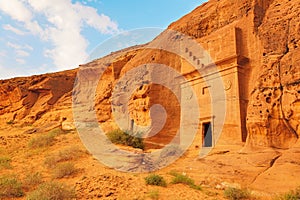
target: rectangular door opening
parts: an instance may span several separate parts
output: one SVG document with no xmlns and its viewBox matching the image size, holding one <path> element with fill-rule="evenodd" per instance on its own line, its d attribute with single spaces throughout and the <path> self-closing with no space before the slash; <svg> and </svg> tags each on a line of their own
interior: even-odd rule
<svg viewBox="0 0 300 200">
<path fill-rule="evenodd" d="M 203 123 L 203 147 L 212 147 L 212 127 L 211 122 L 207 122 L 209 123 Z"/>
</svg>

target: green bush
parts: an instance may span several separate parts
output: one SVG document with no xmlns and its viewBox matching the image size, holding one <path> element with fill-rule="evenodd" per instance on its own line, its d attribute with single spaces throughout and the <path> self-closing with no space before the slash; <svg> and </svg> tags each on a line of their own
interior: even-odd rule
<svg viewBox="0 0 300 200">
<path fill-rule="evenodd" d="M 154 174 L 151 174 L 146 177 L 145 178 L 146 184 L 149 185 L 153 185 L 166 187 L 167 186 L 166 182 L 162 176 Z"/>
<path fill-rule="evenodd" d="M 173 176 L 174 176 L 171 182 L 173 184 L 179 184 L 179 183 L 187 185 L 191 188 L 198 190 L 201 190 L 201 187 L 200 186 L 195 184 L 194 180 L 185 175 L 175 172 L 174 172 L 169 173 Z"/>
<path fill-rule="evenodd" d="M 125 145 L 134 147 L 135 148 L 145 149 L 144 148 L 143 138 L 139 137 L 141 136 L 141 133 L 139 133 L 133 134 L 136 136 L 132 136 L 132 134 L 129 134 L 129 131 L 125 131 L 125 132 L 119 129 L 117 129 L 107 133 L 107 136 L 108 138 L 112 143 Z"/>
<path fill-rule="evenodd" d="M 70 162 L 65 162 L 67 163 L 60 163 L 54 168 L 53 173 L 53 177 L 56 178 L 61 178 L 72 175 L 73 174 L 77 171 L 75 167 L 74 168 L 74 164 Z"/>
<path fill-rule="evenodd" d="M 7 157 L 2 157 L 1 155 L 0 160 L 0 169 L 10 169 L 11 168 L 11 164 L 9 163 L 11 163 L 11 159 Z"/>
<path fill-rule="evenodd" d="M 226 188 L 224 192 L 224 196 L 228 199 L 233 200 L 238 200 L 249 199 L 251 195 L 250 196 L 250 192 L 246 189 L 240 189 L 231 187 L 227 187 L 229 188 Z"/>
<path fill-rule="evenodd" d="M 56 182 L 47 182 L 49 183 L 44 183 L 42 184 L 34 191 L 27 196 L 27 200 L 65 200 L 74 199 L 75 197 L 75 191 L 73 188 L 69 188 L 69 187 L 63 184 Z"/>
<path fill-rule="evenodd" d="M 29 142 L 29 147 L 33 148 L 37 148 L 46 147 L 53 145 L 55 138 L 56 135 L 52 133 L 48 133 L 47 135 L 42 135 L 32 139 Z"/>
<path fill-rule="evenodd" d="M 20 197 L 24 195 L 22 188 L 22 184 L 21 183 L 15 176 L 10 175 L 6 175 L 1 177 L 0 178 L 0 198 L 16 197 Z"/>
<path fill-rule="evenodd" d="M 276 198 L 276 200 L 299 200 L 300 198 L 300 187 L 296 188 L 296 189 L 282 195 Z"/>
</svg>

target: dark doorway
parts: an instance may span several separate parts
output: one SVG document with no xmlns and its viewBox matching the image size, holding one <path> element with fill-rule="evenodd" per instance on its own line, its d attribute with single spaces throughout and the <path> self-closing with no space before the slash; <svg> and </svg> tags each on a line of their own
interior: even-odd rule
<svg viewBox="0 0 300 200">
<path fill-rule="evenodd" d="M 134 121 L 135 120 L 131 119 L 130 124 L 130 131 L 133 132 L 134 126 Z"/>
<path fill-rule="evenodd" d="M 212 147 L 212 129 L 211 122 L 207 122 L 209 123 L 203 123 L 203 147 Z"/>
</svg>

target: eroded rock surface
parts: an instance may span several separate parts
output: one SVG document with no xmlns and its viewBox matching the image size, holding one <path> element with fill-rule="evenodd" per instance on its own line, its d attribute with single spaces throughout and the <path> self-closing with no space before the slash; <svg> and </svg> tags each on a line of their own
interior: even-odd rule
<svg viewBox="0 0 300 200">
<path fill-rule="evenodd" d="M 56 115 L 48 116 L 48 120 L 45 117 L 44 121 L 59 121 L 63 111 L 71 108 L 71 97 L 76 70 L 62 72 L 35 76 L 23 78 L 18 78 L 7 80 L 2 80 L 0 87 L 0 104 L 1 124 L 12 124 L 16 123 L 26 125 L 30 125 L 41 119 L 45 115 L 49 114 L 50 111 L 57 111 Z"/>
<path fill-rule="evenodd" d="M 299 65 L 300 53 L 299 46 L 300 32 L 299 1 L 273 1 L 266 13 L 258 30 L 258 35 L 262 45 L 263 52 L 261 60 L 260 72 L 257 73 L 256 83 L 252 88 L 248 110 L 248 135 L 249 133 L 248 143 L 252 145 L 258 145 L 284 148 L 288 148 L 294 145 L 300 134 L 299 127 L 300 120 L 299 115 L 299 111 L 300 69 Z"/>
<path fill-rule="evenodd" d="M 228 124 L 229 143 L 234 140 L 244 141 L 247 136 L 247 145 L 252 147 L 259 146 L 265 147 L 288 148 L 292 147 L 298 139 L 300 132 L 300 54 L 299 46 L 300 32 L 300 0 L 245 0 L 241 1 L 221 0 L 211 0 L 169 26 L 168 29 L 179 31 L 190 36 L 203 45 L 216 61 L 224 65 L 230 66 L 229 56 L 235 56 L 237 65 L 243 69 L 238 84 L 239 96 L 234 95 L 229 97 L 238 99 L 240 104 L 239 109 L 235 110 L 240 119 L 238 130 L 235 124 Z M 0 92 L 0 118 L 3 125 L 12 123 L 27 124 L 67 120 L 72 121 L 71 94 L 77 70 L 1 81 Z M 95 108 L 99 123 L 110 123 L 114 120 L 111 107 L 113 90 L 118 80 L 130 70 L 145 63 L 159 63 L 171 66 L 176 70 L 183 71 L 190 66 L 182 64 L 177 56 L 168 52 L 149 50 L 140 51 L 134 48 L 119 52 L 120 55 L 109 63 L 105 63 L 105 59 L 99 59 L 85 65 L 87 76 L 89 68 L 96 67 L 101 63 L 108 66 L 97 87 L 97 92 L 95 96 Z M 132 112 L 131 116 L 137 125 L 151 125 L 150 106 L 158 102 L 166 107 L 170 117 L 167 122 L 159 137 L 153 140 L 157 143 L 166 143 L 171 139 L 178 128 L 180 117 L 177 112 L 179 108 L 174 97 L 170 94 L 163 96 L 156 94 L 166 89 L 145 83 L 132 97 L 130 103 Z M 227 81 L 224 85 L 229 89 L 234 86 Z M 87 83 L 86 88 L 89 96 L 89 87 Z M 227 118 L 237 118 L 228 114 Z M 238 135 L 242 137 L 229 139 Z M 74 99 L 80 101 L 85 101 L 85 99 Z M 233 104 L 229 106 L 236 109 Z M 109 125 L 110 129 L 115 125 Z M 235 52 L 231 52 L 234 48 Z"/>
</svg>

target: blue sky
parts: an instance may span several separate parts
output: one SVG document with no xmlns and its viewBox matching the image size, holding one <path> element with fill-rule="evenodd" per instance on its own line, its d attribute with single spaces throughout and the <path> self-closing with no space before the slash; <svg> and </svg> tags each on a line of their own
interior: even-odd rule
<svg viewBox="0 0 300 200">
<path fill-rule="evenodd" d="M 27 0 L 0 0 L 0 79 L 37 74 L 75 68 L 80 64 L 85 63 L 90 53 L 100 44 L 109 38 L 113 37 L 121 32 L 136 29 L 154 27 L 164 29 L 172 22 L 178 19 L 203 3 L 205 0 L 153 0 L 149 1 L 133 0 Z M 153 37 L 159 32 L 153 31 Z"/>
</svg>

